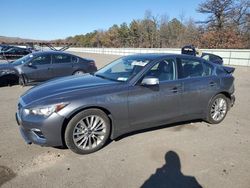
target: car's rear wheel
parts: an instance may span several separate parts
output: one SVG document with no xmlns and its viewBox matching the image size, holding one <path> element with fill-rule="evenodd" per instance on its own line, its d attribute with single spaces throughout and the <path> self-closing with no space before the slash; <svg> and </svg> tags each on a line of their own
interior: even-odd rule
<svg viewBox="0 0 250 188">
<path fill-rule="evenodd" d="M 224 118 L 225 118 L 229 108 L 229 104 L 228 99 L 225 95 L 221 94 L 218 94 L 212 99 L 209 105 L 208 111 L 207 114 L 207 121 L 212 124 L 217 124 L 224 120 Z"/>
<path fill-rule="evenodd" d="M 85 74 L 85 72 L 81 70 L 78 70 L 74 72 L 73 75 L 80 75 Z"/>
<path fill-rule="evenodd" d="M 109 119 L 106 114 L 102 111 L 98 109 L 89 109 L 81 112 L 77 114 L 71 119 L 66 128 L 65 133 L 65 142 L 68 148 L 72 150 L 74 152 L 80 154 L 88 154 L 96 151 L 102 148 L 108 140 L 110 132 L 110 123 Z"/>
</svg>

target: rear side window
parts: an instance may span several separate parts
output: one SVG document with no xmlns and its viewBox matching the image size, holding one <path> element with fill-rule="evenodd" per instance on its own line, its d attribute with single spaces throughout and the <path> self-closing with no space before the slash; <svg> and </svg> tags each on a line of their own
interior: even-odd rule
<svg viewBox="0 0 250 188">
<path fill-rule="evenodd" d="M 209 76 L 213 74 L 214 67 L 210 64 L 205 62 L 203 63 L 204 71 L 203 76 Z"/>
<path fill-rule="evenodd" d="M 57 55 L 53 55 L 53 63 L 57 64 L 64 63 L 71 63 L 71 56 L 66 54 L 55 54 Z"/>
<path fill-rule="evenodd" d="M 178 77 L 180 79 L 184 78 L 188 78 L 204 76 L 204 69 L 202 63 L 198 60 L 194 59 L 182 58 L 177 58 Z"/>
</svg>

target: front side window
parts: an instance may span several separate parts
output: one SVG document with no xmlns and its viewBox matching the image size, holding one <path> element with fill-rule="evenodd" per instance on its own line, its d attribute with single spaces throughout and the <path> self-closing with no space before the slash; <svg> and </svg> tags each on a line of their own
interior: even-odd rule
<svg viewBox="0 0 250 188">
<path fill-rule="evenodd" d="M 167 81 L 174 80 L 175 76 L 175 61 L 172 59 L 167 59 L 160 62 L 155 65 L 147 72 L 146 76 L 150 76 L 158 78 L 160 82 L 163 81 Z"/>
<path fill-rule="evenodd" d="M 124 57 L 117 60 L 116 60 L 110 64 L 101 69 L 97 72 L 94 74 L 97 76 L 112 80 L 124 82 L 132 78 L 133 77 L 143 69 L 150 61 L 150 60 L 143 58 L 134 57 L 128 56 L 130 57 Z"/>
<path fill-rule="evenodd" d="M 70 55 L 62 54 L 55 54 L 57 55 L 53 55 L 53 63 L 59 64 L 62 63 L 71 63 L 71 56 Z"/>
<path fill-rule="evenodd" d="M 51 59 L 50 55 L 41 55 L 36 57 L 32 60 L 32 64 L 35 65 L 39 65 L 50 64 L 51 63 Z"/>
<path fill-rule="evenodd" d="M 206 75 L 204 73 L 203 65 L 199 60 L 193 59 L 177 58 L 178 77 L 179 79 L 186 78 L 198 77 Z"/>
</svg>

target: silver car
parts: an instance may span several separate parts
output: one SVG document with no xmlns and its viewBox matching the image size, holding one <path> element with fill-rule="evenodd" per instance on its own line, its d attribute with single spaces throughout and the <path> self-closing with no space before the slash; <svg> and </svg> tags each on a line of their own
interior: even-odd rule
<svg viewBox="0 0 250 188">
<path fill-rule="evenodd" d="M 133 55 L 120 58 L 93 74 L 88 74 L 76 76 L 71 76 L 53 80 L 34 87 L 21 96 L 18 105 L 18 110 L 16 114 L 16 118 L 19 125 L 22 136 L 29 144 L 33 143 L 48 146 L 60 146 L 65 145 L 74 152 L 80 154 L 86 154 L 97 151 L 104 146 L 108 139 L 115 139 L 121 135 L 129 132 L 177 122 L 198 119 L 202 119 L 210 123 L 215 124 L 220 123 L 225 117 L 228 111 L 233 105 L 235 100 L 234 93 L 234 78 L 232 75 L 234 68 L 219 65 L 211 63 L 201 58 L 185 55 L 157 54 L 145 54 L 143 55 Z"/>
</svg>

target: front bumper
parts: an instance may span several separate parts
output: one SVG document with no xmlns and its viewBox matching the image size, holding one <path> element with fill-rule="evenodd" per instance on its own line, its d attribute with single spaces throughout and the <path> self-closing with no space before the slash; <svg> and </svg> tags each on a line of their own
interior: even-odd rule
<svg viewBox="0 0 250 188">
<path fill-rule="evenodd" d="M 47 118 L 35 116 L 26 116 L 19 112 L 17 112 L 16 115 L 16 120 L 19 127 L 20 132 L 23 138 L 27 144 L 31 144 L 32 143 L 44 146 L 61 146 L 63 145 L 62 136 L 61 131 L 62 133 L 62 126 L 65 118 L 55 113 L 48 117 Z"/>
</svg>

